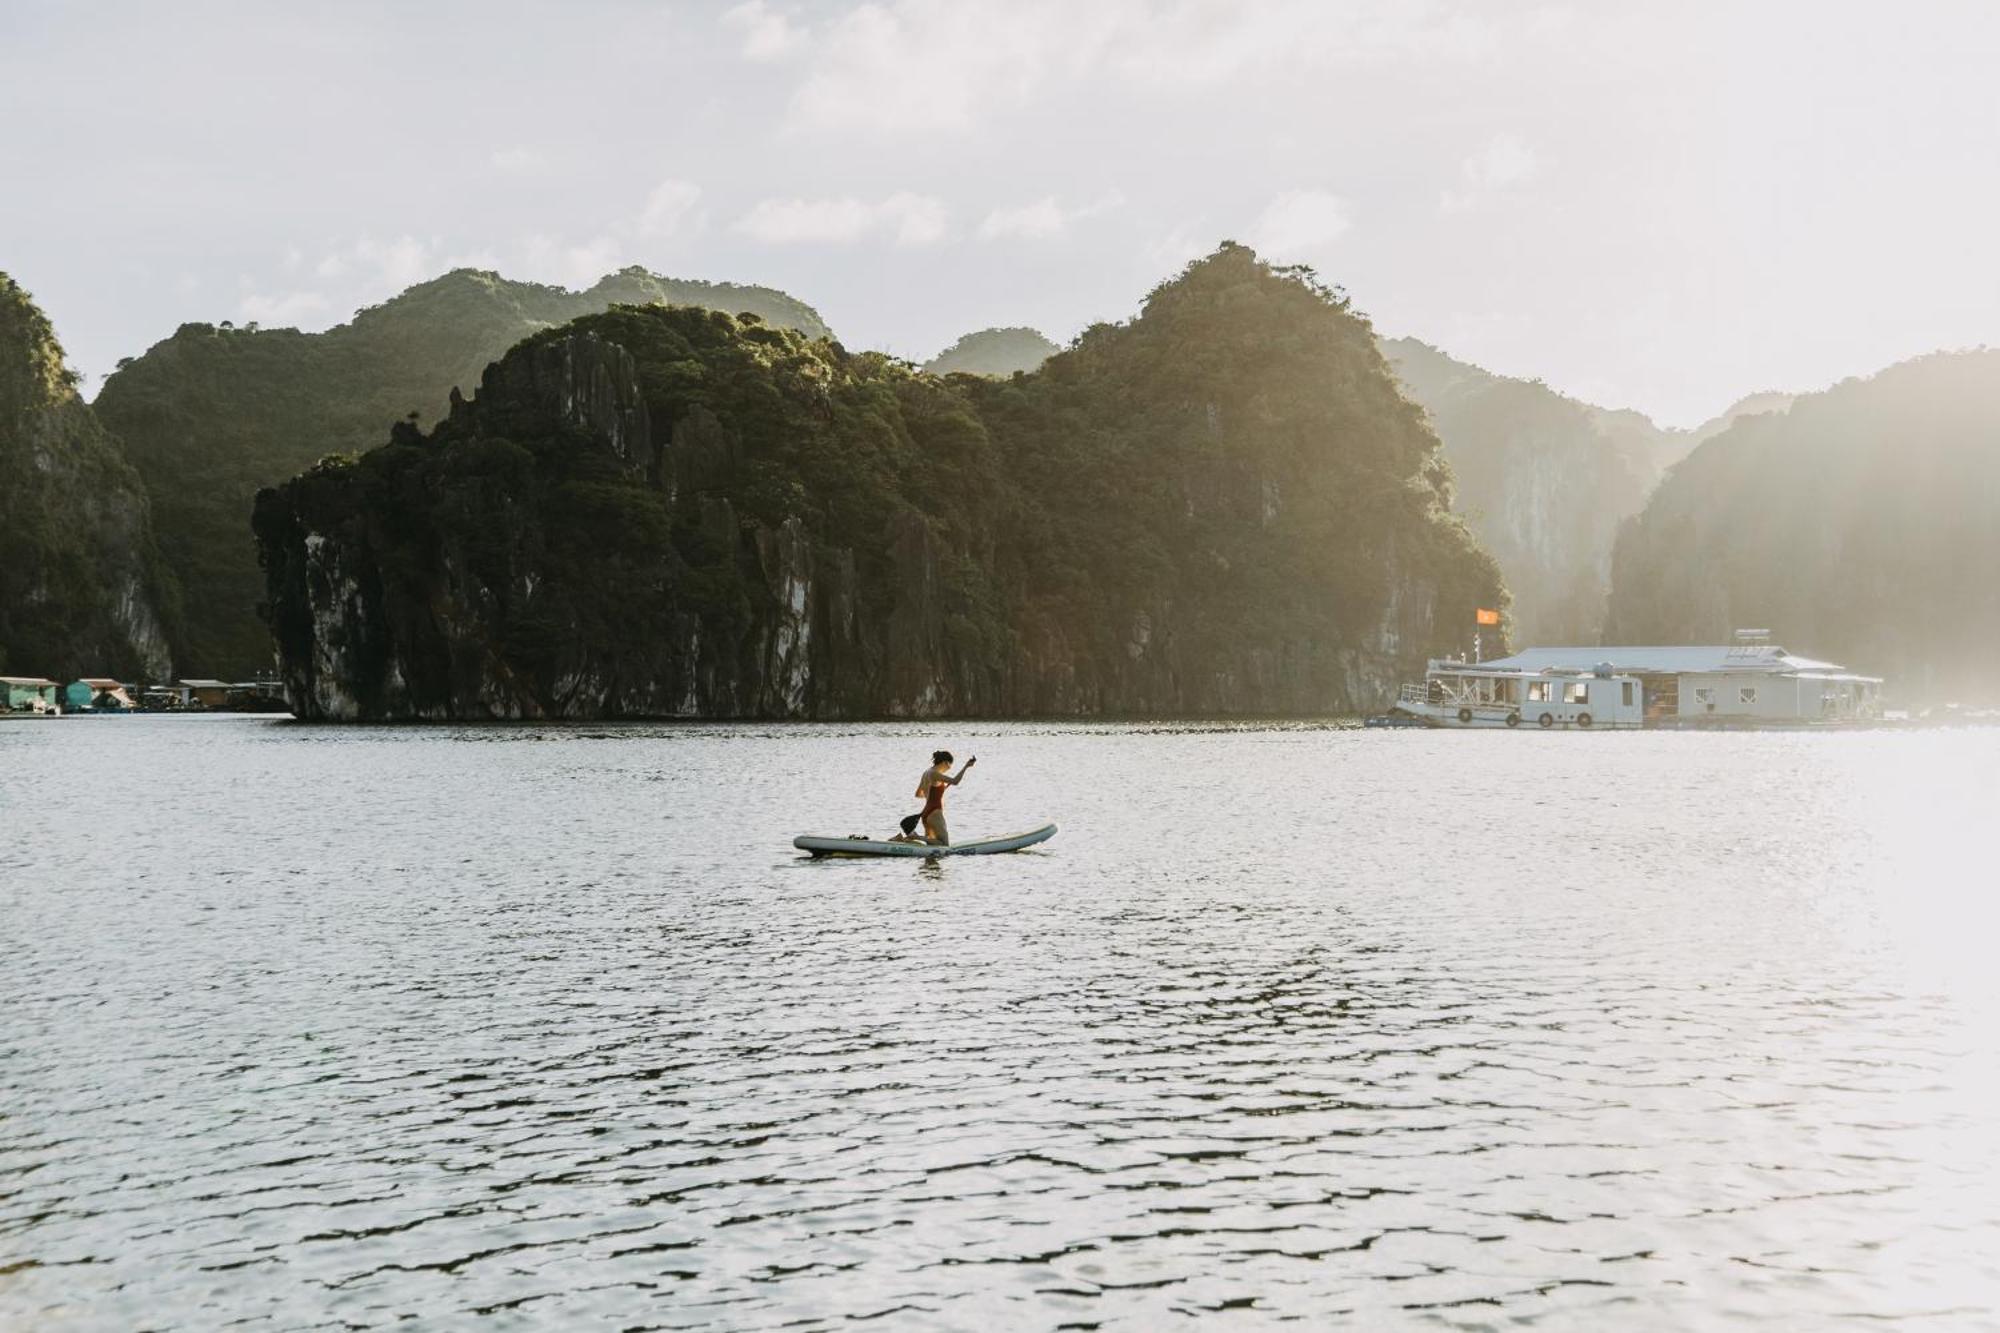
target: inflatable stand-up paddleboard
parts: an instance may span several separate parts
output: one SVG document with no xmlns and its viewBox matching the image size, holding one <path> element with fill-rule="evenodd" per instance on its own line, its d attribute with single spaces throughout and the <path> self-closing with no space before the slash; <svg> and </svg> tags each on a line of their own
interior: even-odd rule
<svg viewBox="0 0 2000 1333">
<path fill-rule="evenodd" d="M 794 839 L 794 846 L 815 858 L 834 857 L 928 857 L 989 854 L 1015 851 L 1047 841 L 1057 833 L 1057 825 L 1050 823 L 1032 831 L 1005 836 L 941 846 L 870 839 L 859 835 L 844 837 L 802 835 Z"/>
</svg>

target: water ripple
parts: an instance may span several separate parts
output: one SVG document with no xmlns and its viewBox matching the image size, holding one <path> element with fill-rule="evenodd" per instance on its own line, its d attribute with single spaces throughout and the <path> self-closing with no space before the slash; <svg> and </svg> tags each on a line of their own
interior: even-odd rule
<svg viewBox="0 0 2000 1333">
<path fill-rule="evenodd" d="M 248 719 L 81 719 L 0 727 L 0 811 L 32 811 L 0 861 L 0 1328 L 424 1327 L 1154 1329 L 1196 1318 L 1457 1328 L 1876 1323 L 2000 1327 L 2000 1059 L 1981 931 L 2000 923 L 1973 884 L 2000 793 L 1995 735 L 1468 737 L 1325 728 L 984 726 L 954 821 L 970 831 L 1062 819 L 1064 836 L 1033 854 L 924 866 L 802 863 L 785 846 L 792 832 L 884 826 L 932 732 L 919 726 L 313 729 Z"/>
</svg>

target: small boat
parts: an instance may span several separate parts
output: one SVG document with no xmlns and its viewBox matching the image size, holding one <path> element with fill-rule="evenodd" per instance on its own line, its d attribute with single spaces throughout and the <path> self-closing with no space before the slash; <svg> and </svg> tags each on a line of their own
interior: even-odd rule
<svg viewBox="0 0 2000 1333">
<path fill-rule="evenodd" d="M 951 855 L 977 855 L 1016 851 L 1045 842 L 1057 833 L 1057 825 L 1050 823 L 1029 832 L 941 846 L 919 843 L 871 839 L 863 835 L 850 835 L 846 837 L 803 835 L 795 838 L 793 845 L 816 859 L 831 857 L 912 857 L 927 858 Z"/>
<path fill-rule="evenodd" d="M 1609 729 L 1641 727 L 1644 717 L 1639 677 L 1603 664 L 1584 668 L 1555 666 L 1526 669 L 1505 662 L 1478 664 L 1433 659 L 1424 683 L 1404 685 L 1391 716 L 1406 717 L 1426 727 L 1553 729 Z"/>
</svg>

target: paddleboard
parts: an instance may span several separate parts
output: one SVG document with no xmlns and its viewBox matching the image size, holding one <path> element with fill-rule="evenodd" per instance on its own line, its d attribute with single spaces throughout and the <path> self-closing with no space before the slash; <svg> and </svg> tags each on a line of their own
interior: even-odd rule
<svg viewBox="0 0 2000 1333">
<path fill-rule="evenodd" d="M 1051 823 L 1031 831 L 1005 836 L 939 846 L 871 839 L 859 836 L 840 837 L 809 835 L 796 836 L 793 846 L 816 857 L 933 857 L 949 855 L 977 855 L 1015 851 L 1047 841 L 1057 833 L 1057 826 Z"/>
</svg>

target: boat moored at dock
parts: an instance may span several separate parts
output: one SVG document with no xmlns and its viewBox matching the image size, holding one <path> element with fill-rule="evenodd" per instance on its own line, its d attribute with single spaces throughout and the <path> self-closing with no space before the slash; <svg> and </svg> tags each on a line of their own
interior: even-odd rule
<svg viewBox="0 0 2000 1333">
<path fill-rule="evenodd" d="M 1395 711 L 1433 726 L 1519 728 L 1628 729 L 1644 726 L 1643 689 L 1640 679 L 1604 664 L 1585 669 L 1551 667 L 1539 670 L 1525 670 L 1497 663 L 1483 664 L 1436 660 L 1430 662 L 1425 683 L 1404 685 Z"/>
<path fill-rule="evenodd" d="M 1878 722 L 1883 715 L 1880 678 L 1853 673 L 1836 664 L 1797 656 L 1770 642 L 1767 630 L 1744 630 L 1727 646 L 1597 646 L 1538 648 L 1486 662 L 1432 659 L 1423 683 L 1405 685 L 1393 712 L 1436 727 L 1487 727 L 1584 730 L 1599 729 L 1857 725 Z"/>
</svg>

